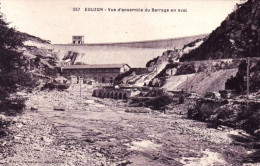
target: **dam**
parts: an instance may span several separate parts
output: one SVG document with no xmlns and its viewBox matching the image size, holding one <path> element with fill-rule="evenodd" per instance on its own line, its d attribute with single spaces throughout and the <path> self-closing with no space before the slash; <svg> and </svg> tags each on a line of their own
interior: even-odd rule
<svg viewBox="0 0 260 166">
<path fill-rule="evenodd" d="M 135 42 L 119 43 L 112 43 L 90 44 L 84 44 L 84 42 L 80 42 L 81 44 L 53 44 L 52 47 L 57 50 L 64 52 L 72 51 L 77 52 L 81 54 L 74 63 L 81 62 L 88 64 L 113 64 L 126 63 L 133 67 L 145 67 L 147 62 L 152 59 L 156 57 L 161 56 L 164 51 L 176 48 L 177 49 L 181 49 L 184 45 L 189 43 L 197 39 L 205 37 L 207 35 L 196 35 L 198 36 L 185 37 L 179 38 L 158 40 L 144 41 Z M 79 42 L 74 42 L 77 43 Z"/>
</svg>

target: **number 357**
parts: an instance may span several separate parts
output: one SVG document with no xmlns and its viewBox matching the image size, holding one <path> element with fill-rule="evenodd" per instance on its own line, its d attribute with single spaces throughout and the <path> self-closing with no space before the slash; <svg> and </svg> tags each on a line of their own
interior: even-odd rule
<svg viewBox="0 0 260 166">
<path fill-rule="evenodd" d="M 80 8 L 78 7 L 73 7 L 73 11 L 80 11 Z"/>
</svg>

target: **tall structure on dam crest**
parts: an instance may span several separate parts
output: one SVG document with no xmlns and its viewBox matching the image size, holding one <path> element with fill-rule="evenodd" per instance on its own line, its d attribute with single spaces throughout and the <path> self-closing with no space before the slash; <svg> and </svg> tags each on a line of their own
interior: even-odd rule
<svg viewBox="0 0 260 166">
<path fill-rule="evenodd" d="M 84 36 L 72 36 L 72 43 L 75 44 L 84 44 Z"/>
</svg>

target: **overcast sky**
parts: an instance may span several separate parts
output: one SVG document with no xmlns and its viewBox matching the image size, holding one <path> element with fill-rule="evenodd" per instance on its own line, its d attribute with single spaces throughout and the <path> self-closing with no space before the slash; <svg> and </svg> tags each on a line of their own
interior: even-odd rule
<svg viewBox="0 0 260 166">
<path fill-rule="evenodd" d="M 128 1 L 122 2 L 118 0 L 100 0 L 96 1 L 84 0 L 2 0 L 2 7 L 1 11 L 5 14 L 8 22 L 19 30 L 44 39 L 49 40 L 53 43 L 60 43 L 65 44 L 71 42 L 71 36 L 76 35 L 85 35 L 85 43 L 125 42 L 130 41 L 138 41 L 170 38 L 209 33 L 220 25 L 220 24 L 234 8 L 235 4 L 240 2 L 240 0 L 176 0 L 172 1 L 168 0 L 152 1 L 145 0 L 133 1 Z M 187 9 L 186 13 L 176 12 L 163 13 L 159 12 L 155 13 L 154 12 L 146 13 L 130 12 L 126 13 L 105 11 L 101 12 L 85 12 L 83 8 L 96 7 L 105 9 L 112 8 L 131 8 L 181 9 Z M 79 12 L 72 11 L 73 7 L 81 7 Z"/>
</svg>

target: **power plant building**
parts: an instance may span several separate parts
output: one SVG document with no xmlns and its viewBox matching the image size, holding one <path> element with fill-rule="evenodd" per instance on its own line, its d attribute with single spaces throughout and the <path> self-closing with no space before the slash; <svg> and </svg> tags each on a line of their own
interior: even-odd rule
<svg viewBox="0 0 260 166">
<path fill-rule="evenodd" d="M 65 78 L 70 79 L 74 78 L 78 82 L 80 78 L 82 78 L 84 83 L 85 82 L 88 80 L 94 80 L 100 83 L 113 83 L 115 78 L 120 74 L 130 70 L 130 66 L 127 64 L 89 64 L 85 65 L 70 65 L 63 67 L 62 68 L 62 74 Z"/>
</svg>

